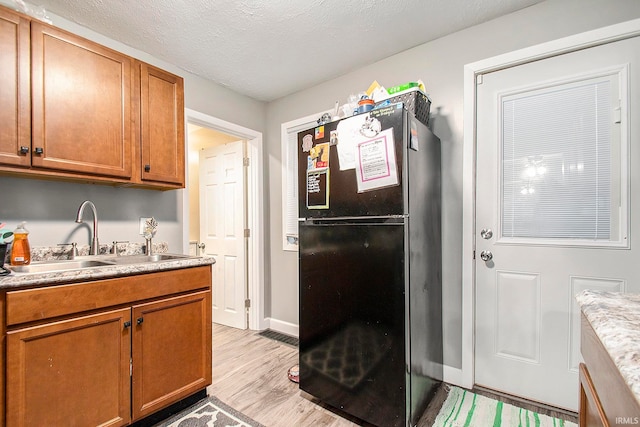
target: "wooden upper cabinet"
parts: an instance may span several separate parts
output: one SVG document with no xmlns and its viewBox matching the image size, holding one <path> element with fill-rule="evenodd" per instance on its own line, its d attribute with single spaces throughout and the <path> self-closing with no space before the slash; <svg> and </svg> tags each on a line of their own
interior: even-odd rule
<svg viewBox="0 0 640 427">
<path fill-rule="evenodd" d="M 30 109 L 29 32 L 29 20 L 6 9 L 0 9 L 0 71 L 0 143 L 0 164 L 29 167 L 31 163 L 30 157 L 31 137 Z"/>
<path fill-rule="evenodd" d="M 32 119 L 32 167 L 52 170 L 111 177 L 130 178 L 132 174 L 132 115 L 131 106 L 133 58 L 69 33 L 36 21 L 31 21 Z"/>
<path fill-rule="evenodd" d="M 183 188 L 185 184 L 184 100 L 184 84 L 182 78 L 142 62 L 137 61 L 137 70 L 139 74 L 140 117 L 139 121 L 140 127 L 139 135 L 140 139 L 140 178 L 142 183 L 150 185 L 167 185 L 174 188 Z"/>
<path fill-rule="evenodd" d="M 0 123 L 0 171 L 4 173 L 161 189 L 185 188 L 184 82 L 182 78 L 91 41 L 0 6 Z"/>
</svg>

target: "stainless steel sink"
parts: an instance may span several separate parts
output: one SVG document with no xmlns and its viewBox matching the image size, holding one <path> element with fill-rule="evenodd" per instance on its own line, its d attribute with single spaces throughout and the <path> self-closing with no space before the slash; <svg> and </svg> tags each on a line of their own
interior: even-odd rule
<svg viewBox="0 0 640 427">
<path fill-rule="evenodd" d="M 20 266 L 8 266 L 11 270 L 17 273 L 42 273 L 72 270 L 119 265 L 125 265 L 153 263 L 191 258 L 187 255 L 160 253 L 151 255 L 143 255 L 115 256 L 111 255 L 93 256 L 82 257 L 82 259 L 51 261 L 35 262 L 28 265 Z"/>
<path fill-rule="evenodd" d="M 111 263 L 121 265 L 125 264 L 152 263 L 164 261 L 169 261 L 190 258 L 190 256 L 178 254 L 158 253 L 159 254 L 147 255 L 132 255 L 115 257 L 111 257 L 107 260 Z"/>
<path fill-rule="evenodd" d="M 113 265 L 113 263 L 97 260 L 81 259 L 83 260 L 69 260 L 57 261 L 35 262 L 28 265 L 16 266 L 8 266 L 12 271 L 20 273 L 35 273 L 50 272 L 72 270 Z"/>
</svg>

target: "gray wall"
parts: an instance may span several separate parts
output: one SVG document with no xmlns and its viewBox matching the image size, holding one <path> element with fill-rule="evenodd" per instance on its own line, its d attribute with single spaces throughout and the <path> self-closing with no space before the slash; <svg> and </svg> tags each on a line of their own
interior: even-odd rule
<svg viewBox="0 0 640 427">
<path fill-rule="evenodd" d="M 18 221 L 27 220 L 30 233 L 30 243 L 34 246 L 45 246 L 74 241 L 80 244 L 90 244 L 89 226 L 74 223 L 76 212 L 81 202 L 86 199 L 92 200 L 96 205 L 100 221 L 99 236 L 101 244 L 109 243 L 114 240 L 126 240 L 143 243 L 144 239 L 138 234 L 140 217 L 154 216 L 159 222 L 156 240 L 169 242 L 169 251 L 182 252 L 183 243 L 188 236 L 183 236 L 183 204 L 184 190 L 162 191 L 121 188 L 99 185 L 47 181 L 0 176 L 0 220 L 13 229 Z M 135 49 L 110 39 L 48 12 L 54 25 L 184 77 L 185 87 L 185 107 L 221 119 L 264 133 L 265 103 L 245 97 Z M 86 212 L 89 222 L 91 216 Z"/>
<path fill-rule="evenodd" d="M 462 192 L 463 96 L 463 68 L 466 64 L 547 41 L 640 17 L 640 0 L 550 0 L 494 20 L 450 35 L 403 52 L 325 83 L 269 103 L 267 110 L 267 149 L 269 173 L 271 232 L 271 262 L 279 268 L 272 269 L 271 278 L 272 290 L 271 317 L 294 324 L 298 323 L 297 300 L 297 254 L 283 251 L 281 241 L 281 162 L 280 123 L 332 108 L 336 100 L 344 102 L 349 93 L 365 90 L 374 79 L 387 87 L 420 78 L 424 81 L 432 100 L 432 130 L 442 139 L 443 183 L 443 235 L 445 364 L 461 368 L 461 326 Z M 388 31 L 403 31 L 408 29 L 397 28 Z M 426 16 L 425 25 L 430 21 Z"/>
<path fill-rule="evenodd" d="M 277 268 L 268 268 L 265 280 L 266 315 L 281 322 L 298 323 L 297 253 L 282 250 L 280 123 L 332 108 L 336 100 L 345 101 L 348 94 L 366 89 L 373 80 L 389 86 L 420 78 L 425 82 L 432 99 L 432 128 L 443 141 L 444 238 L 445 360 L 449 366 L 461 367 L 461 327 L 460 323 L 461 277 L 463 66 L 468 63 L 561 37 L 640 17 L 640 0 L 550 0 L 515 13 L 408 50 L 328 82 L 267 104 L 244 97 L 136 50 L 53 15 L 55 25 L 185 77 L 185 107 L 265 133 L 265 217 L 267 245 L 266 261 Z M 154 215 L 160 223 L 157 239 L 169 242 L 170 250 L 181 251 L 183 238 L 182 199 L 185 191 L 162 192 L 93 185 L 57 182 L 5 177 L 0 178 L 0 220 L 14 227 L 18 221 L 28 220 L 32 245 L 40 246 L 72 241 L 89 244 L 88 227 L 74 224 L 75 213 L 82 200 L 91 199 L 96 203 L 101 221 L 100 237 L 102 242 L 138 239 L 138 217 Z M 407 31 L 399 27 L 388 31 Z M 310 45 L 310 56 L 315 55 Z"/>
</svg>

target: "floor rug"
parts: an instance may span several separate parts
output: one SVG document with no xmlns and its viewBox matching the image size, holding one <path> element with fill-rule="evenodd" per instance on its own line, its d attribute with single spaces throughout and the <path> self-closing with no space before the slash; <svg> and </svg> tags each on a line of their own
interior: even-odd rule
<svg viewBox="0 0 640 427">
<path fill-rule="evenodd" d="M 215 397 L 209 396 L 177 414 L 162 422 L 153 427 L 266 427 L 255 421 L 238 411 L 230 407 Z"/>
<path fill-rule="evenodd" d="M 537 427 L 576 427 L 575 423 L 541 414 L 524 409 L 470 392 L 457 387 L 451 387 L 447 398 L 438 414 L 434 423 L 434 427 L 512 427 L 526 426 Z"/>
</svg>

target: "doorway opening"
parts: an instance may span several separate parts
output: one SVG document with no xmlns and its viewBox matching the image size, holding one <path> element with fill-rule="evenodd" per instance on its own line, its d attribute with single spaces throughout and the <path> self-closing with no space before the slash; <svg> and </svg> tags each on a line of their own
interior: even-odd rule
<svg viewBox="0 0 640 427">
<path fill-rule="evenodd" d="M 184 252 L 192 254 L 204 254 L 207 250 L 200 247 L 200 225 L 201 221 L 200 206 L 200 170 L 199 160 L 201 150 L 232 143 L 239 140 L 244 142 L 245 185 L 241 195 L 245 208 L 244 220 L 245 236 L 245 250 L 243 265 L 245 285 L 243 287 L 244 300 L 246 300 L 246 322 L 244 326 L 254 330 L 266 329 L 264 318 L 264 212 L 262 178 L 263 172 L 263 160 L 262 133 L 191 110 L 186 109 L 187 145 L 188 170 L 187 175 L 188 184 L 183 197 L 183 218 Z M 214 291 L 217 284 L 214 273 Z"/>
</svg>

